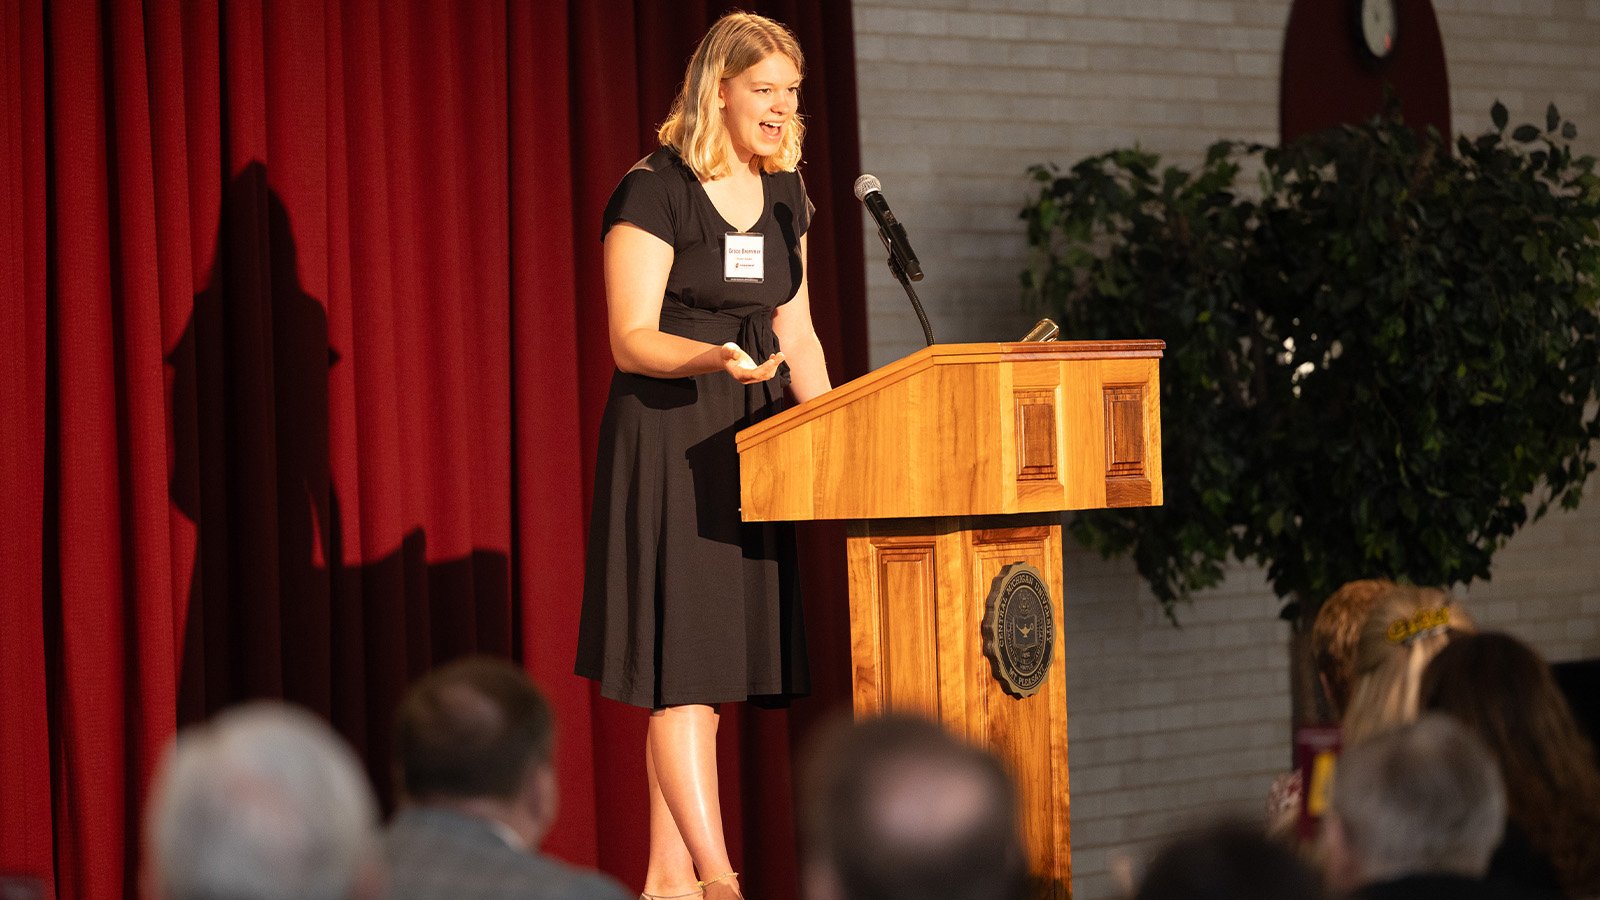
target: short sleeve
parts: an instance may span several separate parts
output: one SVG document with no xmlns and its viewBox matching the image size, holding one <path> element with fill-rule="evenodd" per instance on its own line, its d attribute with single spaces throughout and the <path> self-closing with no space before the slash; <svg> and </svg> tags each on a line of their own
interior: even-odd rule
<svg viewBox="0 0 1600 900">
<path fill-rule="evenodd" d="M 795 173 L 796 182 L 799 199 L 798 208 L 803 211 L 798 218 L 796 231 L 797 237 L 802 236 L 806 233 L 815 214 L 815 206 L 811 201 L 806 190 L 803 177 L 797 169 Z"/>
<path fill-rule="evenodd" d="M 648 165 L 648 161 L 636 166 L 626 174 L 611 195 L 604 212 L 601 236 L 602 240 L 616 223 L 624 221 L 642 229 L 675 247 L 675 217 L 663 176 Z"/>
</svg>

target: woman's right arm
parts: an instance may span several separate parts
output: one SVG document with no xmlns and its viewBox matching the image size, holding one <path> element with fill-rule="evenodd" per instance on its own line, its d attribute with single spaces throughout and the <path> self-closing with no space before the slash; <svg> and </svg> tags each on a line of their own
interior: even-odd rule
<svg viewBox="0 0 1600 900">
<path fill-rule="evenodd" d="M 622 220 L 611 227 L 604 240 L 604 263 L 610 346 L 617 367 L 624 372 L 662 378 L 676 378 L 724 370 L 744 384 L 771 379 L 782 359 L 780 353 L 752 370 L 739 367 L 740 354 L 719 346 L 659 331 L 661 306 L 673 260 L 673 247 L 654 235 Z"/>
</svg>

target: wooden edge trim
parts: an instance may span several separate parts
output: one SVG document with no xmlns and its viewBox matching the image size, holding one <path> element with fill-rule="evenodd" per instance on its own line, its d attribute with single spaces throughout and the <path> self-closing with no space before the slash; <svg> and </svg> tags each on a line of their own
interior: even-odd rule
<svg viewBox="0 0 1600 900">
<path fill-rule="evenodd" d="M 938 344 L 925 348 L 841 385 L 821 396 L 742 430 L 736 434 L 736 448 L 741 453 L 769 438 L 775 433 L 824 415 L 864 394 L 889 386 L 936 365 L 971 364 L 996 361 L 1003 356 L 1006 362 L 1138 358 L 1161 358 L 1166 343 L 1160 340 L 1131 340 L 1127 341 L 1080 341 Z"/>
<path fill-rule="evenodd" d="M 1107 499 L 1106 508 L 1136 507 L 1153 505 L 1153 484 L 1149 478 L 1136 476 L 1107 477 L 1105 482 Z"/>
</svg>

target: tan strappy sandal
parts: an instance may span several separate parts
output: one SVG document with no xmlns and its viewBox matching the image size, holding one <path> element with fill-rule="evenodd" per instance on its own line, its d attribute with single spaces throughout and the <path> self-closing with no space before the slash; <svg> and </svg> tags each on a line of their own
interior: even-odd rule
<svg viewBox="0 0 1600 900">
<path fill-rule="evenodd" d="M 694 890 L 682 893 L 670 895 L 660 895 L 641 891 L 639 896 L 641 900 L 682 900 L 686 898 L 697 896 L 703 896 L 703 883 L 697 881 L 697 885 Z"/>
<path fill-rule="evenodd" d="M 735 871 L 730 871 L 706 880 L 697 881 L 697 885 L 702 894 L 707 886 L 730 879 L 738 879 L 739 873 Z M 742 892 L 735 888 L 735 894 L 742 898 L 743 896 Z"/>
</svg>

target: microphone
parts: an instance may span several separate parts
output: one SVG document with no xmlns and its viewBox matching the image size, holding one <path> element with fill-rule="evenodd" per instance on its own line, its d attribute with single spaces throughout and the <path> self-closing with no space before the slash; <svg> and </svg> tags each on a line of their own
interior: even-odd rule
<svg viewBox="0 0 1600 900">
<path fill-rule="evenodd" d="M 874 175 L 863 174 L 854 182 L 854 193 L 858 200 L 864 203 L 878 225 L 880 234 L 894 261 L 911 281 L 920 281 L 923 275 L 916 257 L 910 246 L 904 226 L 895 218 L 881 192 L 881 183 Z"/>
</svg>

